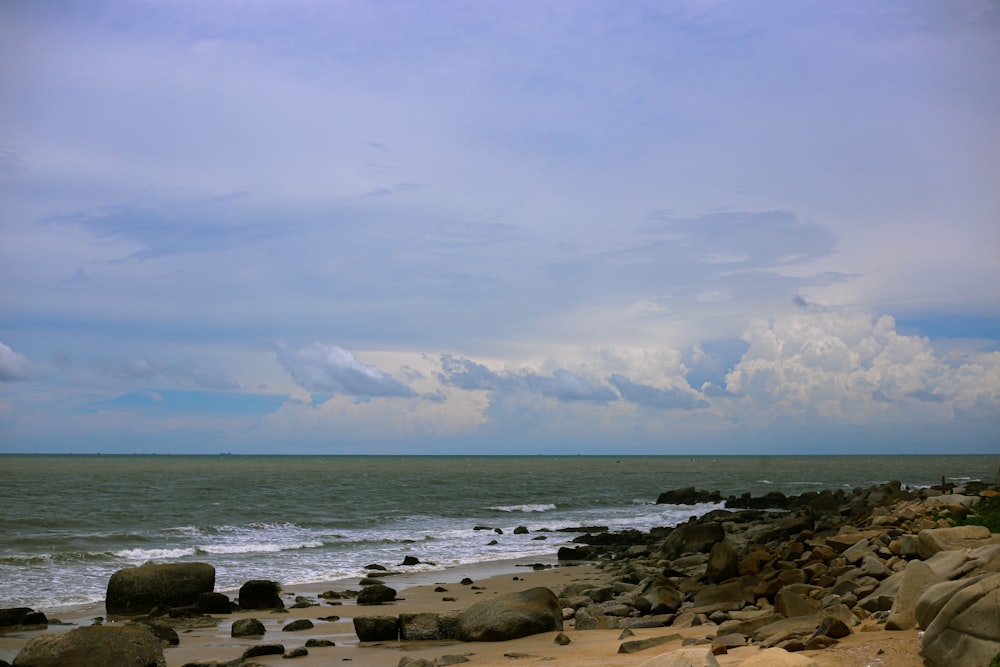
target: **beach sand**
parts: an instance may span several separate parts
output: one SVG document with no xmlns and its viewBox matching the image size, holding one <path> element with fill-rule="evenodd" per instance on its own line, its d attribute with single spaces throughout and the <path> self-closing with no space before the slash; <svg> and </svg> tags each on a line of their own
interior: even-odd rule
<svg viewBox="0 0 1000 667">
<path fill-rule="evenodd" d="M 555 644 L 556 631 L 505 642 L 400 642 L 359 643 L 351 619 L 364 615 L 389 616 L 415 612 L 438 612 L 465 608 L 483 599 L 541 585 L 557 592 L 573 581 L 604 581 L 606 575 L 593 565 L 559 565 L 550 560 L 546 569 L 532 569 L 538 559 L 517 561 L 503 561 L 456 567 L 442 571 L 413 573 L 383 577 L 386 584 L 398 590 L 396 602 L 375 606 L 358 606 L 349 598 L 336 605 L 317 598 L 321 592 L 360 589 L 357 579 L 285 587 L 286 605 L 298 595 L 317 600 L 321 605 L 278 612 L 246 611 L 220 617 L 217 627 L 177 627 L 180 645 L 164 649 L 168 667 L 177 667 L 200 660 L 234 660 L 252 645 L 281 643 L 287 651 L 301 647 L 310 639 L 332 640 L 337 646 L 308 648 L 308 655 L 290 660 L 277 655 L 254 658 L 254 662 L 266 665 L 317 667 L 343 663 L 371 667 L 397 667 L 402 657 L 433 660 L 446 655 L 465 655 L 470 665 L 536 667 L 558 664 L 586 667 L 638 665 L 657 655 L 681 648 L 683 639 L 713 637 L 714 624 L 681 629 L 667 627 L 633 630 L 634 636 L 621 639 L 622 630 L 574 630 L 571 621 L 566 622 L 564 633 L 571 639 L 568 645 Z M 917 631 L 890 632 L 879 629 L 859 633 L 860 625 L 852 635 L 826 650 L 802 652 L 823 667 L 923 667 Z M 59 618 L 69 625 L 51 625 L 48 630 L 0 634 L 0 656 L 10 661 L 27 640 L 42 633 L 63 632 L 78 626 L 90 624 L 95 616 L 103 616 L 103 604 L 64 611 Z M 263 638 L 231 638 L 231 624 L 239 618 L 257 618 L 267 630 Z M 682 638 L 632 654 L 618 654 L 622 642 L 676 634 Z M 736 666 L 759 650 L 754 647 L 741 647 L 717 658 L 721 666 Z M 290 633 L 281 629 L 298 617 L 311 620 L 314 628 Z M 464 577 L 474 580 L 470 586 L 460 583 Z M 319 620 L 336 615 L 340 620 Z M 236 591 L 222 591 L 234 598 Z"/>
</svg>

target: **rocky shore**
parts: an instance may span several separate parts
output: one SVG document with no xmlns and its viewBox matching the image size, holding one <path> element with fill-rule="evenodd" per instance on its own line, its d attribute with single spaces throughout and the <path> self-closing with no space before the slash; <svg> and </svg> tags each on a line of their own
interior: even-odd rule
<svg viewBox="0 0 1000 667">
<path fill-rule="evenodd" d="M 518 575 L 456 581 L 411 585 L 405 576 L 375 563 L 356 589 L 285 592 L 277 581 L 247 581 L 235 599 L 214 590 L 214 567 L 203 563 L 151 565 L 119 571 L 109 581 L 105 606 L 108 617 L 88 624 L 61 625 L 30 609 L 0 609 L 0 647 L 16 647 L 15 667 L 122 665 L 225 667 L 281 664 L 291 658 L 304 667 L 340 660 L 381 667 L 435 667 L 459 663 L 540 665 L 555 660 L 574 665 L 644 665 L 648 667 L 789 665 L 988 666 L 1000 650 L 1000 537 L 981 525 L 952 525 L 999 495 L 996 488 L 979 483 L 908 490 L 893 482 L 873 488 L 801 494 L 730 497 L 691 488 L 663 492 L 657 502 L 670 504 L 719 503 L 725 506 L 672 528 L 613 532 L 589 526 L 558 552 L 558 562 L 521 568 Z"/>
</svg>

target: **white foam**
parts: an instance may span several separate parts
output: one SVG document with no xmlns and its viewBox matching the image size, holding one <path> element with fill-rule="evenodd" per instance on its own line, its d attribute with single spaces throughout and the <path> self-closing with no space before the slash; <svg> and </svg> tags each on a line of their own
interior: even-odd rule
<svg viewBox="0 0 1000 667">
<path fill-rule="evenodd" d="M 523 504 L 519 505 L 514 505 L 494 506 L 487 508 L 491 510 L 506 512 L 542 512 L 554 510 L 558 507 L 554 504 Z"/>
<path fill-rule="evenodd" d="M 312 541 L 306 542 L 284 544 L 274 543 L 219 544 L 213 545 L 200 545 L 196 548 L 198 552 L 202 553 L 219 555 L 226 554 L 259 553 L 272 553 L 284 551 L 324 547 L 324 542 Z"/>
<path fill-rule="evenodd" d="M 143 561 L 162 559 L 168 559 L 181 558 L 194 555 L 197 551 L 193 548 L 179 548 L 175 549 L 129 549 L 113 552 L 114 556 L 134 561 Z"/>
</svg>

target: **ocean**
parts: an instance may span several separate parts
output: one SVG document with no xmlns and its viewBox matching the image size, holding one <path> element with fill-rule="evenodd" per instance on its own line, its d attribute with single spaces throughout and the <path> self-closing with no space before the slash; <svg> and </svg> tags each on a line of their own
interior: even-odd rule
<svg viewBox="0 0 1000 667">
<path fill-rule="evenodd" d="M 1000 456 L 619 456 L 201 456 L 1 455 L 0 470 L 0 607 L 26 606 L 46 612 L 103 600 L 109 576 L 118 569 L 150 562 L 204 561 L 216 566 L 218 591 L 235 591 L 246 580 L 264 578 L 290 585 L 358 577 L 371 562 L 394 568 L 410 555 L 422 563 L 401 570 L 426 570 L 531 556 L 551 562 L 558 548 L 576 536 L 559 528 L 602 525 L 615 529 L 672 526 L 722 505 L 675 506 L 654 504 L 660 492 L 687 486 L 720 491 L 724 496 L 775 491 L 792 494 L 825 489 L 865 487 L 896 479 L 912 489 L 942 482 L 995 481 Z M 526 535 L 513 533 L 519 525 L 528 528 Z"/>
</svg>

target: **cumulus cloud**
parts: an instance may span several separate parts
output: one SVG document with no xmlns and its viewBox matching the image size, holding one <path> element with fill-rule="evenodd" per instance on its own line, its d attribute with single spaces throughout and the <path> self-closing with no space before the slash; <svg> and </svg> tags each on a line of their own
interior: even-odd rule
<svg viewBox="0 0 1000 667">
<path fill-rule="evenodd" d="M 415 397 L 415 393 L 411 388 L 372 365 L 361 363 L 353 353 L 339 346 L 321 342 L 316 342 L 310 345 L 296 348 L 282 343 L 277 346 L 278 360 L 299 386 L 310 392 L 342 394 L 364 399 L 374 397 Z"/>
<path fill-rule="evenodd" d="M 442 372 L 438 374 L 438 378 L 442 383 L 468 390 L 484 390 L 496 392 L 510 392 L 519 390 L 542 395 L 562 401 L 581 401 L 601 404 L 617 400 L 618 397 L 612 389 L 605 385 L 597 384 L 565 369 L 556 369 L 550 376 L 528 371 L 513 372 L 509 371 L 498 373 L 479 363 L 466 359 L 459 359 L 449 355 L 442 355 L 441 360 Z"/>
<path fill-rule="evenodd" d="M 708 407 L 708 402 L 687 391 L 677 388 L 664 389 L 645 384 L 637 383 L 620 374 L 613 374 L 609 381 L 616 387 L 624 400 L 640 405 L 662 409 L 681 409 L 685 410 Z"/>
<path fill-rule="evenodd" d="M 4 343 L 0 342 L 0 382 L 20 381 L 30 379 L 34 374 L 34 366 L 29 358 L 21 354 L 14 351 Z"/>
</svg>

